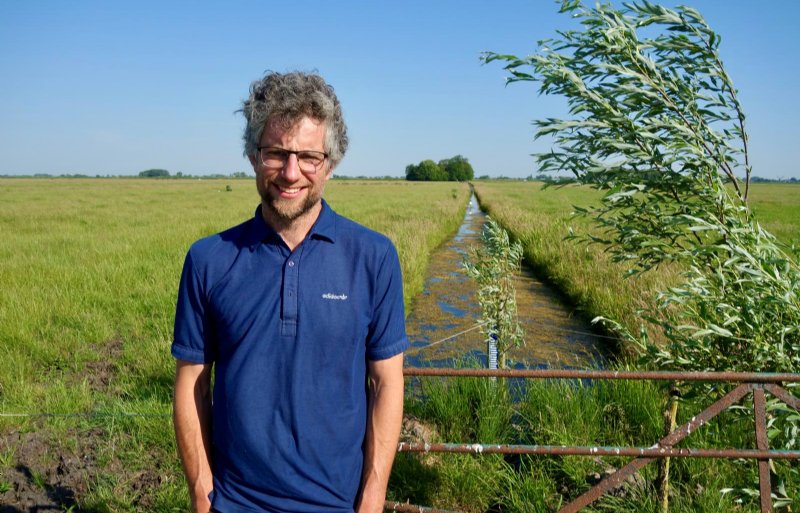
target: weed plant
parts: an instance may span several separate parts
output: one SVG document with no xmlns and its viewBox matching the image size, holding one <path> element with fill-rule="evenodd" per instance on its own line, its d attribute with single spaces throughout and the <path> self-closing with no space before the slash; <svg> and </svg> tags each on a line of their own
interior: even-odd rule
<svg viewBox="0 0 800 513">
<path fill-rule="evenodd" d="M 569 186 L 557 189 L 542 190 L 542 182 L 511 183 L 510 182 L 475 182 L 475 191 L 482 208 L 517 240 L 523 244 L 525 261 L 544 279 L 560 291 L 589 319 L 599 315 L 618 319 L 623 324 L 637 330 L 641 319 L 637 312 L 652 301 L 654 292 L 677 282 L 678 274 L 673 266 L 665 266 L 654 272 L 626 278 L 626 265 L 612 262 L 610 256 L 598 245 L 581 245 L 564 240 L 570 233 L 583 234 L 592 229 L 587 219 L 572 217 L 573 205 L 584 207 L 600 200 L 600 193 L 587 187 Z M 623 352 L 632 353 L 631 348 L 622 348 Z"/>
</svg>

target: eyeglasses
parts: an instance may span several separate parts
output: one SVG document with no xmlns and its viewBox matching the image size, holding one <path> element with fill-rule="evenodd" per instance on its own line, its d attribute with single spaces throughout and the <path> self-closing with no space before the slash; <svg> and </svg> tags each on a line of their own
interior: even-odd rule
<svg viewBox="0 0 800 513">
<path fill-rule="evenodd" d="M 258 147 L 261 161 L 264 167 L 272 169 L 279 169 L 285 166 L 291 154 L 296 156 L 300 170 L 305 173 L 310 174 L 314 174 L 322 168 L 328 154 L 323 152 L 307 150 L 294 151 L 276 147 Z"/>
</svg>

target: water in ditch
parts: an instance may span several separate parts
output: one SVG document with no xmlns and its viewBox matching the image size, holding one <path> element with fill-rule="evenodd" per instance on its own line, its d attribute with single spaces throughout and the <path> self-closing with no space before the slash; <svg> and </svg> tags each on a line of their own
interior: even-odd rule
<svg viewBox="0 0 800 513">
<path fill-rule="evenodd" d="M 480 308 L 477 302 L 474 280 L 464 273 L 462 263 L 471 246 L 481 244 L 480 237 L 486 218 L 473 195 L 463 222 L 454 238 L 437 250 L 432 256 L 424 290 L 413 302 L 406 324 L 411 346 L 406 354 L 406 366 L 451 366 L 468 358 L 474 358 L 484 367 L 487 362 L 485 337 L 477 326 L 480 319 Z M 533 368 L 556 367 L 583 368 L 602 366 L 606 344 L 592 330 L 588 323 L 561 302 L 557 293 L 537 279 L 529 269 L 524 267 L 515 279 L 518 318 L 525 334 L 525 346 L 509 350 L 509 365 L 518 368 Z"/>
</svg>

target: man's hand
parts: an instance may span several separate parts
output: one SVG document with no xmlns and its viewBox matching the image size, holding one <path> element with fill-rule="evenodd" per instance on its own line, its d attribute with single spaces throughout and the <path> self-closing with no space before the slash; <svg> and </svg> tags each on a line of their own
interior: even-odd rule
<svg viewBox="0 0 800 513">
<path fill-rule="evenodd" d="M 368 418 L 364 449 L 364 465 L 361 488 L 355 511 L 359 513 L 382 513 L 387 487 L 393 461 L 396 453 L 402 419 L 404 387 L 403 370 L 403 357 L 402 353 L 388 359 L 368 362 L 369 392 Z"/>
</svg>

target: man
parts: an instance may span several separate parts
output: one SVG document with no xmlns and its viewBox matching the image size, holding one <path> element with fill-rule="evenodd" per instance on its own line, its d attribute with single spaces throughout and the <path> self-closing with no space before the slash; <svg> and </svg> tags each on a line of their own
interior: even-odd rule
<svg viewBox="0 0 800 513">
<path fill-rule="evenodd" d="M 339 102 L 330 86 L 317 74 L 271 73 L 254 83 L 242 110 L 247 121 L 244 137 L 245 153 L 253 166 L 261 201 L 252 220 L 194 243 L 186 256 L 178 297 L 172 354 L 177 360 L 174 407 L 176 437 L 195 512 L 381 512 L 399 434 L 403 399 L 402 352 L 409 346 L 405 335 L 401 277 L 396 250 L 388 239 L 334 213 L 322 198 L 325 184 L 345 153 L 348 140 Z"/>
</svg>

